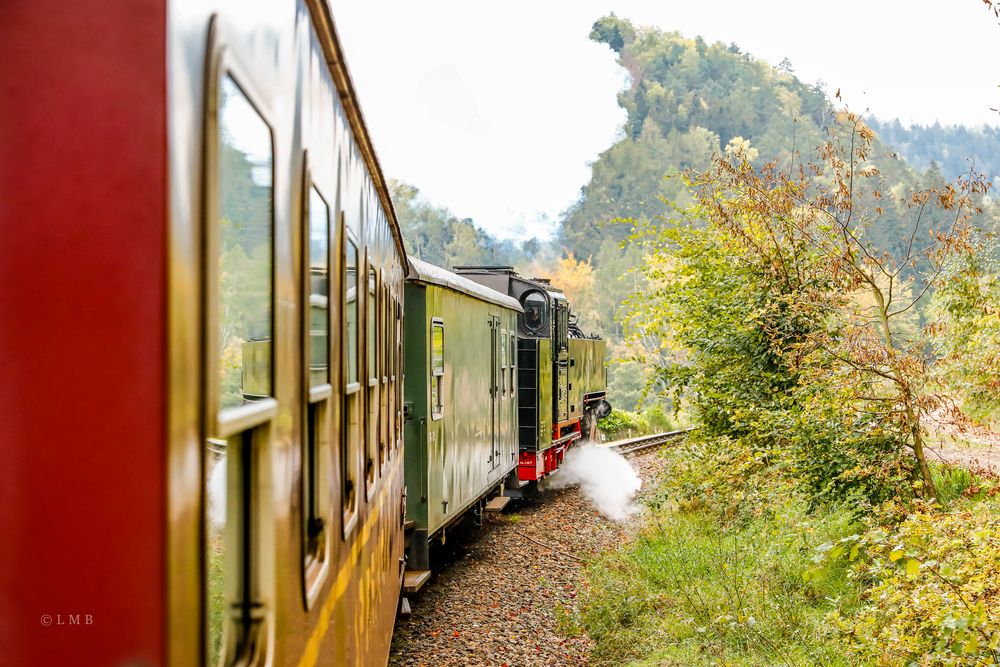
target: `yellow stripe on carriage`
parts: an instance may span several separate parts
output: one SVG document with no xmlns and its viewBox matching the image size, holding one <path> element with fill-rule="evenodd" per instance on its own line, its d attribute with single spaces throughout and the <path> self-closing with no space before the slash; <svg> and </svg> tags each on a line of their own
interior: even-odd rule
<svg viewBox="0 0 1000 667">
<path fill-rule="evenodd" d="M 386 497 L 392 486 L 393 477 L 383 478 L 383 487 L 378 497 L 378 503 L 368 505 L 376 510 L 369 514 L 364 523 L 347 559 L 338 571 L 334 582 L 320 611 L 320 616 L 298 663 L 298 667 L 312 667 L 317 663 L 321 644 L 328 630 L 331 616 L 338 602 L 345 592 L 350 582 L 351 576 L 360 558 L 362 551 L 370 539 L 379 515 L 378 509 L 385 506 Z M 398 474 L 398 465 L 394 474 Z"/>
</svg>

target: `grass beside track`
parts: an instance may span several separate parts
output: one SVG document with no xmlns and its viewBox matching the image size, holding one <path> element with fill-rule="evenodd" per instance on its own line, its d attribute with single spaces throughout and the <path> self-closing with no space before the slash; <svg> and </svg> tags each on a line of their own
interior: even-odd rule
<svg viewBox="0 0 1000 667">
<path fill-rule="evenodd" d="M 596 643 L 592 656 L 595 664 L 680 665 L 848 665 L 833 638 L 826 631 L 828 613 L 838 608 L 843 614 L 857 604 L 858 588 L 846 577 L 846 567 L 836 565 L 822 569 L 806 582 L 803 573 L 814 568 L 815 546 L 852 534 L 853 517 L 843 509 L 809 514 L 804 503 L 792 501 L 775 512 L 766 512 L 747 522 L 724 524 L 718 517 L 703 509 L 657 511 L 650 516 L 648 524 L 628 546 L 593 565 L 589 571 L 589 592 L 579 621 Z"/>
<path fill-rule="evenodd" d="M 755 452 L 732 441 L 684 443 L 662 451 L 666 464 L 659 482 L 639 499 L 648 507 L 642 528 L 620 548 L 589 564 L 580 611 L 558 617 L 564 636 L 585 631 L 594 642 L 590 659 L 597 665 L 735 666 L 970 665 L 1000 664 L 1000 617 L 993 613 L 1000 603 L 996 581 L 1000 581 L 1000 479 L 982 477 L 961 468 L 933 467 L 941 504 L 887 502 L 884 506 L 862 510 L 858 504 L 824 504 L 804 494 L 795 468 L 768 453 Z"/>
</svg>

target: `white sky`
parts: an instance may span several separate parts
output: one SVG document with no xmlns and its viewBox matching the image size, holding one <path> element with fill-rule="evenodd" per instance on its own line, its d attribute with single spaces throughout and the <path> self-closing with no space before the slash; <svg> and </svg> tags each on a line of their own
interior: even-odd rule
<svg viewBox="0 0 1000 667">
<path fill-rule="evenodd" d="M 504 238 L 546 237 L 589 179 L 589 164 L 618 137 L 624 116 L 615 99 L 625 80 L 612 51 L 587 39 L 593 21 L 611 11 L 635 23 L 737 45 L 774 65 L 787 56 L 799 78 L 810 84 L 822 79 L 831 95 L 838 87 L 850 108 L 887 119 L 898 116 L 905 122 L 934 123 L 999 124 L 1000 117 L 989 108 L 1000 106 L 1000 27 L 979 0 L 844 0 L 824 3 L 805 0 L 648 0 L 484 1 L 474 0 L 343 0 L 331 3 L 356 88 L 385 173 L 418 187 L 428 199 Z"/>
</svg>

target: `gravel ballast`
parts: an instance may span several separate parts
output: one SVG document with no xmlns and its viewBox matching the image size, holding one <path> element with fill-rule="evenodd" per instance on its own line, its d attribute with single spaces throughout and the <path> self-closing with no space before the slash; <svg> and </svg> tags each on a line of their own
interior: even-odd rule
<svg viewBox="0 0 1000 667">
<path fill-rule="evenodd" d="M 618 524 L 600 515 L 575 487 L 561 490 L 543 490 L 537 498 L 510 502 L 502 515 L 487 515 L 481 528 L 468 518 L 461 527 L 449 532 L 446 545 L 438 555 L 440 564 L 431 581 L 418 594 L 409 596 L 413 615 L 397 621 L 390 657 L 390 665 L 437 667 L 443 665 L 492 665 L 514 667 L 537 665 L 586 665 L 591 642 L 584 632 L 565 637 L 567 613 L 576 609 L 586 563 L 601 553 L 619 546 L 641 519 L 636 517 Z M 657 449 L 629 457 L 646 489 L 662 467 Z"/>
</svg>

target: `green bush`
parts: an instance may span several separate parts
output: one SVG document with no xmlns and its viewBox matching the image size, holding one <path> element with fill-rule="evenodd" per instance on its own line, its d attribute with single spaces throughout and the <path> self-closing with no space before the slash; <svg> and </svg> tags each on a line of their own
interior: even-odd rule
<svg viewBox="0 0 1000 667">
<path fill-rule="evenodd" d="M 982 245 L 961 255 L 959 261 L 947 266 L 939 286 L 932 295 L 931 312 L 934 322 L 928 329 L 938 361 L 934 373 L 951 395 L 961 399 L 963 412 L 974 421 L 984 424 L 1000 423 L 1000 396 L 996 379 L 1000 371 L 1000 357 L 995 353 L 1000 345 L 1000 319 L 996 315 L 1000 302 L 1000 240 L 991 237 Z"/>
<path fill-rule="evenodd" d="M 643 415 L 648 423 L 651 433 L 667 432 L 675 429 L 676 425 L 662 404 L 655 404 L 643 410 Z"/>
<path fill-rule="evenodd" d="M 869 521 L 868 530 L 847 548 L 830 547 L 826 559 L 851 563 L 851 577 L 867 584 L 861 607 L 848 613 L 836 611 L 829 616 L 841 633 L 847 654 L 857 663 L 881 665 L 948 665 L 965 666 L 1000 665 L 1000 503 L 992 501 L 961 503 L 945 513 L 930 504 L 915 503 L 911 508 L 888 504 Z M 899 515 L 907 517 L 896 524 Z"/>
<path fill-rule="evenodd" d="M 608 436 L 618 438 L 634 437 L 650 433 L 650 425 L 645 416 L 640 413 L 626 411 L 614 408 L 611 413 L 597 422 L 598 429 Z"/>
</svg>

